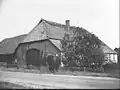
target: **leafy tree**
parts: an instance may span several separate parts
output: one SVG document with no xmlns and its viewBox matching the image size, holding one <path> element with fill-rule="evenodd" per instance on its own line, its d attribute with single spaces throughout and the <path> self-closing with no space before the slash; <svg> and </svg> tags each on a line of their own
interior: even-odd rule
<svg viewBox="0 0 120 90">
<path fill-rule="evenodd" d="M 91 67 L 92 64 L 94 64 L 94 66 L 101 67 L 104 60 L 104 54 L 102 50 L 100 48 L 101 41 L 98 39 L 99 38 L 94 35 L 95 34 L 86 33 L 84 29 L 82 28 L 77 27 L 76 30 L 77 31 L 74 31 L 72 36 L 70 35 L 65 33 L 63 40 L 61 42 L 62 46 L 62 50 L 64 54 L 65 59 L 66 58 L 63 62 L 67 67 L 75 66 L 76 67 L 82 67 L 80 66 L 87 67 Z"/>
</svg>

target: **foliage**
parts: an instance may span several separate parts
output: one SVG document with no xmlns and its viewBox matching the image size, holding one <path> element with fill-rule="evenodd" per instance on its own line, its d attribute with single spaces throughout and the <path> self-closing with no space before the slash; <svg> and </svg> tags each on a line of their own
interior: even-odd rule
<svg viewBox="0 0 120 90">
<path fill-rule="evenodd" d="M 86 31 L 82 28 L 78 28 L 80 27 L 76 28 L 76 31 L 72 34 L 74 35 L 69 36 L 71 35 L 65 33 L 63 40 L 61 40 L 62 52 L 63 50 L 64 55 L 64 59 L 63 63 L 67 66 L 69 67 L 74 66 L 79 67 L 81 66 L 86 67 L 90 67 L 93 63 L 95 66 L 99 66 L 99 68 L 102 64 L 104 60 L 104 54 L 102 50 L 100 48 L 101 41 L 93 34 L 83 32 Z"/>
<path fill-rule="evenodd" d="M 118 53 L 120 53 L 120 46 L 119 48 L 115 48 L 114 50 Z"/>
</svg>

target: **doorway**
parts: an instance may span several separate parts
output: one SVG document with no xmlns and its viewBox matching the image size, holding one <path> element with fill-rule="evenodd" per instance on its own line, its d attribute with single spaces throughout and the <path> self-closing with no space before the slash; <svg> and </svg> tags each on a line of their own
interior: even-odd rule
<svg viewBox="0 0 120 90">
<path fill-rule="evenodd" d="M 29 49 L 26 53 L 26 64 L 29 65 L 40 66 L 40 62 L 39 57 L 40 53 L 38 49 Z"/>
</svg>

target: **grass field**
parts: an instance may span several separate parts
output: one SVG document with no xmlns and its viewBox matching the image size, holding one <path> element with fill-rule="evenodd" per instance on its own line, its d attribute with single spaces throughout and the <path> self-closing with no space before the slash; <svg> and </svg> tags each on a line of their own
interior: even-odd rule
<svg viewBox="0 0 120 90">
<path fill-rule="evenodd" d="M 29 88 L 16 84 L 15 84 L 8 82 L 0 81 L 0 89 L 27 89 Z"/>
<path fill-rule="evenodd" d="M 59 75 L 67 75 L 82 76 L 88 76 L 103 77 L 109 77 L 120 78 L 120 73 L 119 69 L 113 69 L 109 68 L 109 69 L 104 72 L 106 73 L 100 73 L 90 72 L 86 71 L 88 72 L 82 71 L 76 71 L 72 72 L 68 70 L 65 70 L 60 68 L 57 73 L 56 71 L 54 74 Z M 11 68 L 7 68 L 1 67 L 0 70 L 5 71 L 20 72 L 34 73 L 41 74 L 50 74 L 50 72 L 46 69 L 48 68 L 42 67 L 40 70 L 36 69 L 23 69 Z"/>
</svg>

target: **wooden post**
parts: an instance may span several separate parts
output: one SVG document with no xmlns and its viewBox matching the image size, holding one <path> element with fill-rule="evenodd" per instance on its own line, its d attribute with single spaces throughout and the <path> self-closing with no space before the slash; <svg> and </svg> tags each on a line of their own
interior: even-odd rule
<svg viewBox="0 0 120 90">
<path fill-rule="evenodd" d="M 84 67 L 84 72 L 86 72 L 86 67 Z"/>
<path fill-rule="evenodd" d="M 113 61 L 115 61 L 115 54 L 113 54 Z"/>
</svg>

